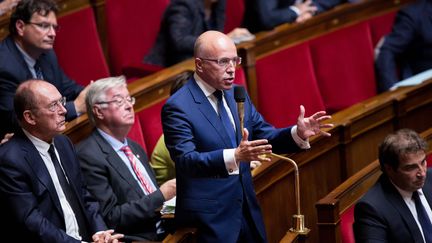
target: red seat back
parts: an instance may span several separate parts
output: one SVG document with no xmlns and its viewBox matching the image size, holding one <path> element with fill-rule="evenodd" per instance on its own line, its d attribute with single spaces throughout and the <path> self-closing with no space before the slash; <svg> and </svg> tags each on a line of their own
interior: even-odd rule
<svg viewBox="0 0 432 243">
<path fill-rule="evenodd" d="M 340 223 L 341 237 L 342 243 L 355 243 L 354 233 L 352 228 L 354 221 L 354 205 L 353 205 L 340 215 Z"/>
<path fill-rule="evenodd" d="M 128 137 L 139 144 L 146 152 L 148 156 L 149 159 L 150 157 L 150 156 L 147 152 L 145 140 L 142 132 L 140 118 L 135 113 L 135 121 L 128 134 Z"/>
<path fill-rule="evenodd" d="M 158 34 L 163 13 L 169 3 L 169 0 L 106 0 L 106 14 L 107 34 L 108 50 L 110 54 L 110 64 L 114 75 L 118 75 L 122 73 L 123 69 L 133 66 L 140 66 L 144 57 L 152 47 Z"/>
<path fill-rule="evenodd" d="M 164 100 L 151 106 L 137 113 L 140 118 L 142 132 L 145 138 L 146 145 L 147 151 L 151 154 L 158 140 L 163 133 L 161 119 L 161 114 L 162 106 L 165 104 L 166 100 Z"/>
<path fill-rule="evenodd" d="M 370 36 L 368 23 L 364 22 L 359 24 L 336 31 L 317 38 L 310 41 L 312 57 L 315 70 L 316 77 L 325 106 L 327 111 L 331 113 L 343 109 L 368 98 L 376 95 L 376 84 L 374 70 L 373 48 Z"/>
<path fill-rule="evenodd" d="M 247 90 L 248 87 L 244 71 L 242 67 L 238 67 L 236 70 L 235 74 L 235 78 L 234 83 L 238 85 L 241 85 Z"/>
<path fill-rule="evenodd" d="M 234 29 L 241 26 L 243 19 L 245 9 L 244 0 L 227 0 L 226 3 L 226 11 L 224 31 L 226 33 L 228 33 Z"/>
<path fill-rule="evenodd" d="M 281 50 L 265 57 L 259 59 L 256 63 L 257 84 L 258 96 L 258 109 L 267 121 L 277 127 L 284 127 L 295 123 L 299 114 L 299 108 L 301 104 L 305 106 L 306 111 L 308 115 L 324 109 L 324 107 L 320 92 L 318 88 L 313 70 L 309 47 L 307 43 L 305 43 Z"/>
<path fill-rule="evenodd" d="M 57 34 L 54 48 L 60 65 L 68 76 L 73 79 L 78 83 L 86 86 L 91 80 L 95 80 L 109 76 L 109 70 L 104 56 L 96 26 L 95 20 L 92 8 L 89 6 L 72 13 L 59 17 L 58 22 L 61 29 Z"/>
<path fill-rule="evenodd" d="M 428 168 L 429 167 L 432 167 L 432 153 L 429 153 L 426 159 L 427 163 Z"/>
</svg>

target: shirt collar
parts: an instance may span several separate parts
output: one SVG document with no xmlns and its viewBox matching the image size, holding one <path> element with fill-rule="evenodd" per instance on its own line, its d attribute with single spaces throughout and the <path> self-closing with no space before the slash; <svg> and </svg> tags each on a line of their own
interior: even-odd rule
<svg viewBox="0 0 432 243">
<path fill-rule="evenodd" d="M 127 146 L 128 144 L 127 139 L 125 139 L 125 141 L 123 143 L 119 141 L 113 137 L 102 130 L 98 128 L 97 129 L 97 130 L 101 135 L 111 146 L 115 151 L 120 151 L 120 150 L 123 146 Z"/>
<path fill-rule="evenodd" d="M 208 97 L 212 95 L 216 90 L 216 89 L 211 86 L 204 81 L 197 73 L 194 73 L 194 78 L 200 88 L 204 93 L 206 97 Z"/>
<path fill-rule="evenodd" d="M 398 191 L 403 198 L 412 199 L 412 196 L 413 192 L 404 190 L 395 185 L 391 180 L 390 180 L 393 185 Z M 424 195 L 423 194 L 422 188 L 418 189 L 417 191 L 419 195 L 420 196 Z"/>
<path fill-rule="evenodd" d="M 36 62 L 36 60 L 29 56 L 15 41 L 15 44 L 20 52 L 22 54 L 24 59 L 26 63 L 29 67 L 33 68 Z"/>
<path fill-rule="evenodd" d="M 27 131 L 24 129 L 22 129 L 24 133 L 34 145 L 39 152 L 43 154 L 46 154 L 50 146 L 50 144 L 32 135 Z"/>
</svg>

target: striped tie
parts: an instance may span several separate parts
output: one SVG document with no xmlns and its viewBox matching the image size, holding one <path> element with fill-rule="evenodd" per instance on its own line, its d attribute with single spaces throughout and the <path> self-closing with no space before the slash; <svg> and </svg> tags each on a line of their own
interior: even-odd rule
<svg viewBox="0 0 432 243">
<path fill-rule="evenodd" d="M 135 173 L 137 177 L 141 184 L 148 194 L 152 193 L 154 191 L 152 187 L 151 187 L 149 183 L 144 177 L 141 172 L 138 168 L 136 162 L 135 157 L 132 152 L 129 146 L 124 146 L 119 150 L 123 151 L 128 158 Z"/>
</svg>

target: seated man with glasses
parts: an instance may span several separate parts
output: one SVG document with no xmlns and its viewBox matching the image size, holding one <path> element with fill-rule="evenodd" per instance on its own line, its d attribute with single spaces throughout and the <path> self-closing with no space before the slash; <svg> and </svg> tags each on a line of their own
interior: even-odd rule
<svg viewBox="0 0 432 243">
<path fill-rule="evenodd" d="M 160 218 L 157 209 L 161 207 L 165 201 L 174 197 L 176 193 L 176 186 L 175 179 L 169 180 L 159 187 L 152 169 L 149 164 L 145 151 L 138 144 L 126 137 L 135 121 L 133 106 L 136 98 L 130 96 L 124 76 L 101 79 L 91 84 L 86 97 L 87 112 L 90 122 L 96 127 L 91 135 L 77 146 L 77 151 L 83 173 L 89 190 L 100 203 L 102 214 L 108 226 L 117 231 L 125 234 L 124 241 L 162 240 L 163 234 L 158 234 Z"/>
<path fill-rule="evenodd" d="M 0 138 L 3 138 L 5 134 L 12 133 L 17 130 L 18 124 L 13 111 L 13 97 L 18 85 L 26 80 L 33 79 L 44 80 L 54 85 L 67 100 L 66 109 L 67 109 L 66 120 L 72 120 L 80 114 L 85 113 L 85 108 L 84 99 L 86 90 L 75 82 L 66 76 L 59 65 L 53 49 L 56 33 L 59 28 L 57 23 L 56 14 L 58 10 L 56 4 L 51 0 L 22 0 L 17 6 L 10 19 L 9 28 L 10 35 L 0 43 Z"/>
<path fill-rule="evenodd" d="M 18 87 L 14 100 L 14 108 L 21 127 L 10 141 L 0 147 L 0 214 L 4 222 L 0 228 L 3 242 L 93 242 L 97 243 L 116 242 L 123 235 L 112 235 L 113 230 L 108 230 L 99 210 L 99 205 L 91 196 L 85 186 L 75 151 L 71 142 L 66 136 L 60 134 L 65 130 L 65 99 L 53 85 L 47 82 L 39 80 L 31 80 L 23 83 Z"/>
</svg>

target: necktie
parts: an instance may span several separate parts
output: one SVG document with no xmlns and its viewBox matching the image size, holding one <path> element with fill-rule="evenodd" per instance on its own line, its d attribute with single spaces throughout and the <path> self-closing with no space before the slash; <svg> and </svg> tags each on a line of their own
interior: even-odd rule
<svg viewBox="0 0 432 243">
<path fill-rule="evenodd" d="M 412 197 L 415 203 L 417 214 L 418 219 L 422 228 L 426 243 L 432 243 L 432 226 L 431 222 L 423 205 L 420 200 L 419 195 L 417 191 L 414 191 Z"/>
<path fill-rule="evenodd" d="M 237 143 L 235 135 L 235 131 L 233 125 L 230 120 L 227 112 L 224 106 L 222 96 L 223 96 L 223 92 L 219 90 L 217 90 L 212 94 L 214 94 L 218 101 L 218 109 L 219 117 L 224 126 L 226 131 L 230 138 L 232 146 L 235 147 L 237 146 Z"/>
<path fill-rule="evenodd" d="M 88 235 L 84 213 L 82 211 L 78 199 L 76 195 L 73 191 L 69 183 L 57 157 L 55 153 L 54 146 L 52 143 L 48 151 L 54 166 L 58 179 L 66 198 L 72 209 L 75 215 L 78 225 L 80 234 L 83 239 L 89 239 L 89 235 Z"/>
<path fill-rule="evenodd" d="M 154 191 L 150 184 L 144 177 L 141 172 L 138 168 L 136 163 L 135 158 L 129 146 L 124 146 L 119 150 L 123 151 L 128 158 L 135 173 L 138 179 L 143 187 L 149 194 L 153 192 L 155 192 Z"/>
<path fill-rule="evenodd" d="M 34 66 L 35 73 L 36 77 L 35 77 L 36 79 L 43 80 L 43 75 L 41 67 L 39 63 L 39 61 L 36 61 L 35 65 Z"/>
</svg>

